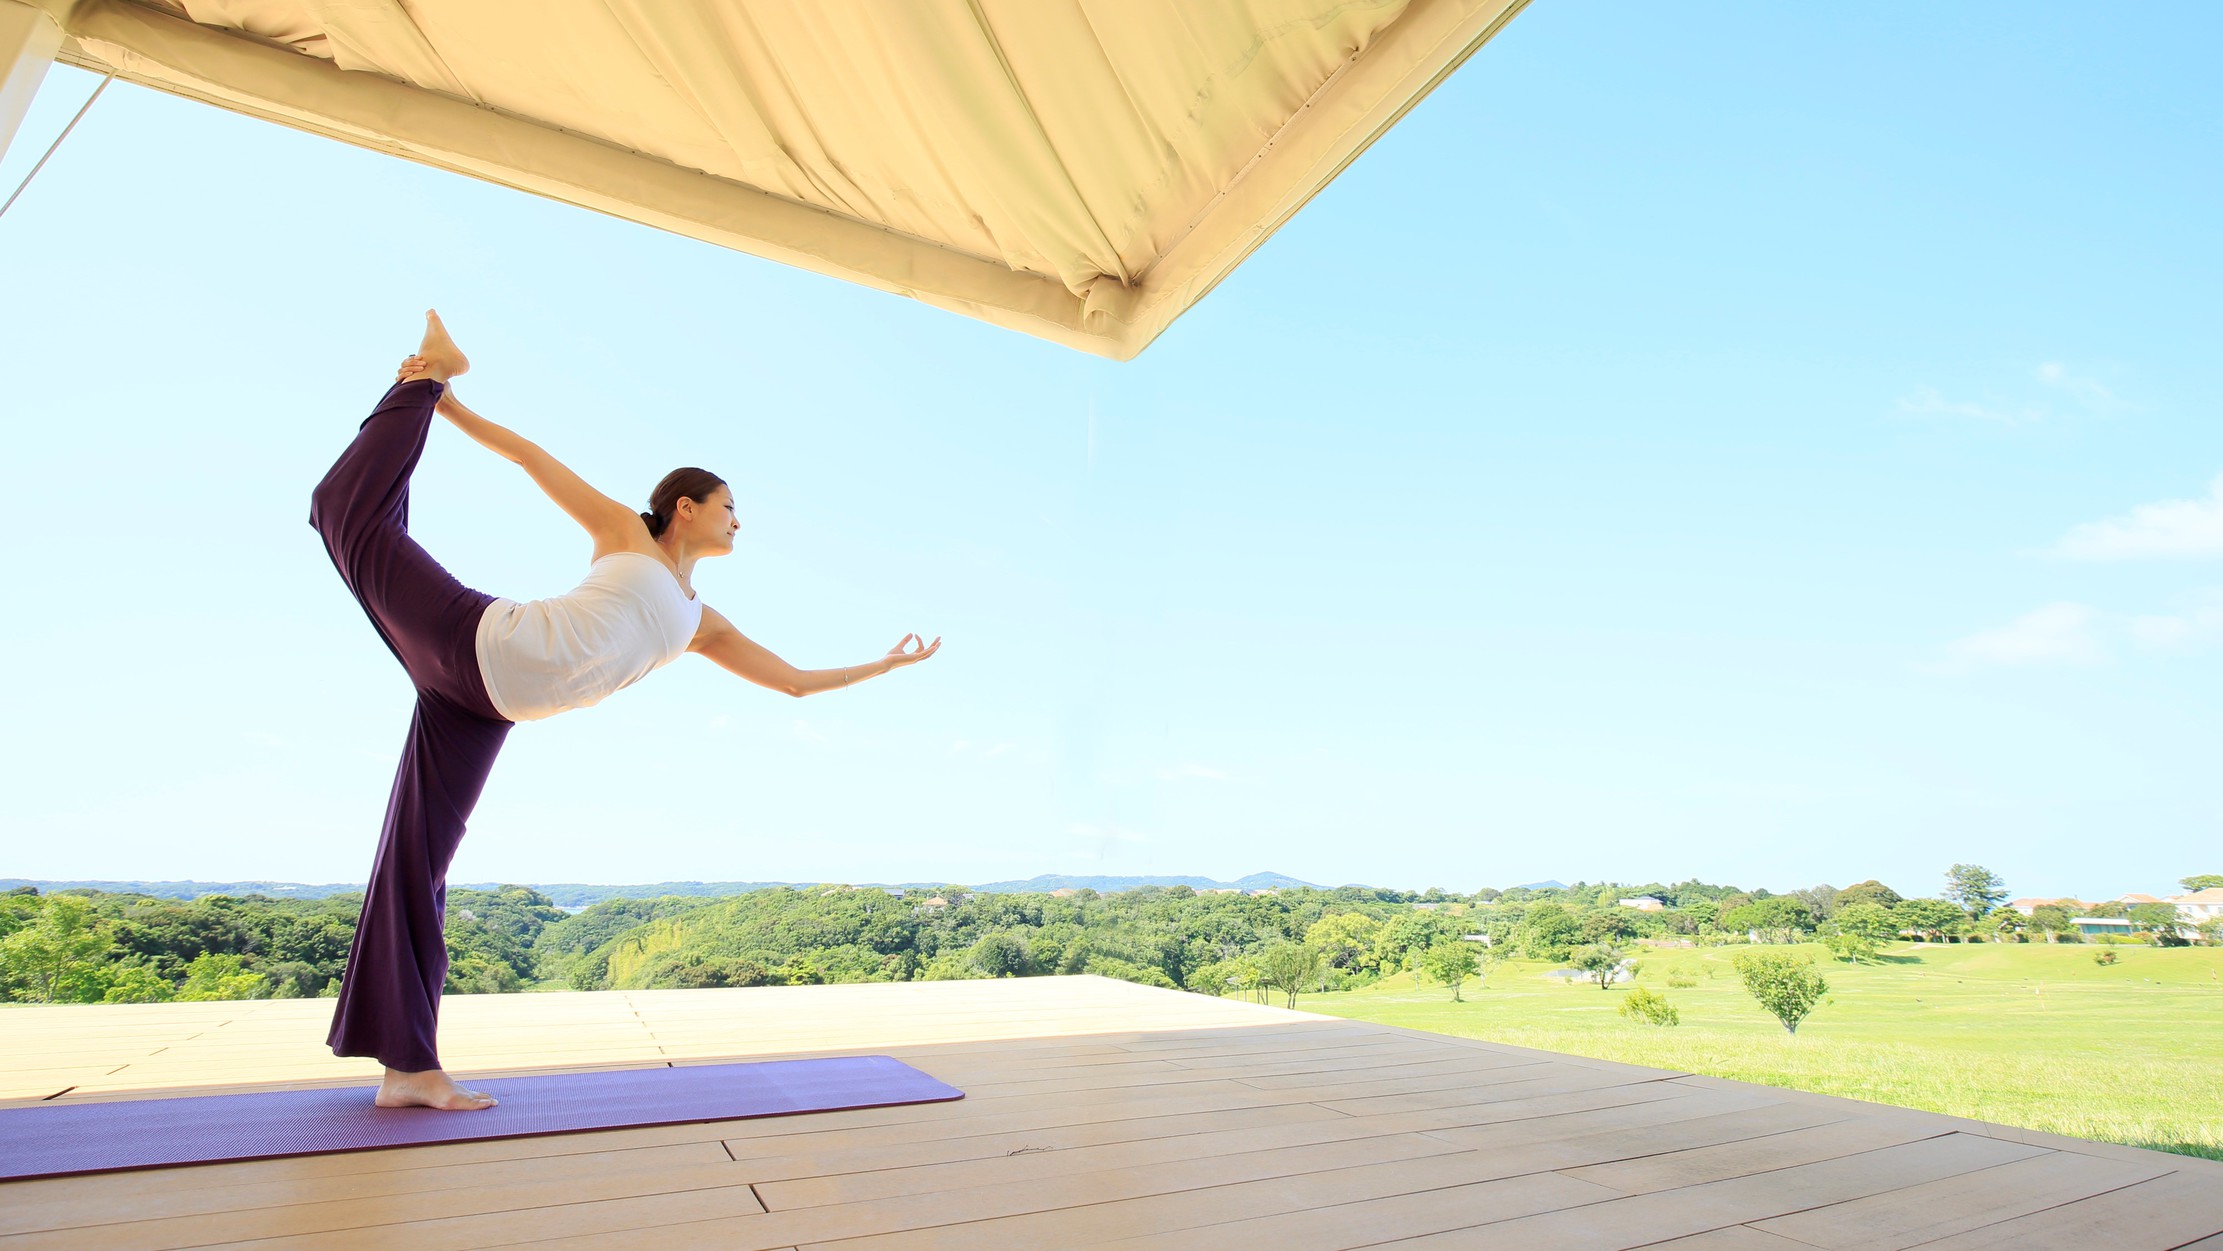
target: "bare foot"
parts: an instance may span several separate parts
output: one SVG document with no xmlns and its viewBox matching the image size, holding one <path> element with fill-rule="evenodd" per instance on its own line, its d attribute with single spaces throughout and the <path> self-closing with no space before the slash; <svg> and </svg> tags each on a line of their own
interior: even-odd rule
<svg viewBox="0 0 2223 1251">
<path fill-rule="evenodd" d="M 428 310 L 426 316 L 426 330 L 417 355 L 424 362 L 424 370 L 415 376 L 443 382 L 467 372 L 469 368 L 468 360 L 449 336 L 436 311 Z"/>
<path fill-rule="evenodd" d="M 377 1107 L 402 1107 L 419 1106 L 445 1110 L 481 1110 L 495 1106 L 499 1101 L 489 1095 L 460 1087 L 441 1069 L 406 1072 L 388 1068 L 374 1102 Z"/>
</svg>

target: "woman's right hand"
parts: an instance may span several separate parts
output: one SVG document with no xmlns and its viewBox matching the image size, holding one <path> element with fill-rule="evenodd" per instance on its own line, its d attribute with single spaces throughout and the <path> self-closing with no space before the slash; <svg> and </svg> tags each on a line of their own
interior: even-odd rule
<svg viewBox="0 0 2223 1251">
<path fill-rule="evenodd" d="M 412 355 L 405 358 L 397 371 L 396 382 L 408 381 L 423 374 L 428 367 L 424 357 L 417 355 Z"/>
</svg>

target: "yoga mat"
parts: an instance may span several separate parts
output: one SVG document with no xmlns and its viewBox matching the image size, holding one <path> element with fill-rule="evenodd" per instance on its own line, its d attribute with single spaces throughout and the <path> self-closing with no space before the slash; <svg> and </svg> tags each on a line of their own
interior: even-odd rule
<svg viewBox="0 0 2223 1251">
<path fill-rule="evenodd" d="M 374 1086 L 0 1108 L 0 1179 L 21 1179 L 194 1163 L 247 1160 L 415 1145 L 759 1117 L 961 1099 L 964 1093 L 886 1055 L 599 1071 L 465 1081 L 501 1101 L 492 1109 L 461 1112 L 373 1106 Z"/>
</svg>

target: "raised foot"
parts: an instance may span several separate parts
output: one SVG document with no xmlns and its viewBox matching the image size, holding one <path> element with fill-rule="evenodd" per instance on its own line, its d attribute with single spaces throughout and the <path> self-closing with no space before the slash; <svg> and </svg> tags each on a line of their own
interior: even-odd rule
<svg viewBox="0 0 2223 1251">
<path fill-rule="evenodd" d="M 442 1110 L 470 1111 L 491 1108 L 499 1102 L 491 1096 L 461 1087 L 439 1069 L 410 1073 L 389 1069 L 373 1102 L 375 1106 L 390 1108 L 422 1106 Z"/>
<path fill-rule="evenodd" d="M 436 311 L 428 310 L 426 314 L 426 330 L 417 354 L 426 364 L 420 376 L 442 381 L 467 373 L 469 361 L 450 337 Z"/>
</svg>

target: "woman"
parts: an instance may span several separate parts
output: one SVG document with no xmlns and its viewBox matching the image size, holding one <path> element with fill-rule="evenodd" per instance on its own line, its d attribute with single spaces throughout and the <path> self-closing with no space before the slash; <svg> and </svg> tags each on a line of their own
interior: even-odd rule
<svg viewBox="0 0 2223 1251">
<path fill-rule="evenodd" d="M 346 584 L 413 681 L 419 695 L 327 1041 L 337 1055 L 377 1057 L 387 1068 L 375 1104 L 469 1110 L 492 1107 L 495 1099 L 457 1086 L 440 1067 L 434 1033 L 447 963 L 443 933 L 445 873 L 510 725 L 593 704 L 690 650 L 759 685 L 799 697 L 847 685 L 923 659 L 939 648 L 911 634 L 876 661 L 840 669 L 800 671 L 751 641 L 696 597 L 690 578 L 699 559 L 730 553 L 738 526 L 732 493 L 723 481 L 701 469 L 674 470 L 651 495 L 651 511 L 640 514 L 601 494 L 533 443 L 469 411 L 447 387 L 469 364 L 430 311 L 424 340 L 313 495 L 311 519 Z M 564 596 L 521 604 L 464 587 L 407 534 L 408 485 L 436 410 L 474 439 L 520 467 L 594 539 L 593 562 L 586 580 Z"/>
</svg>

